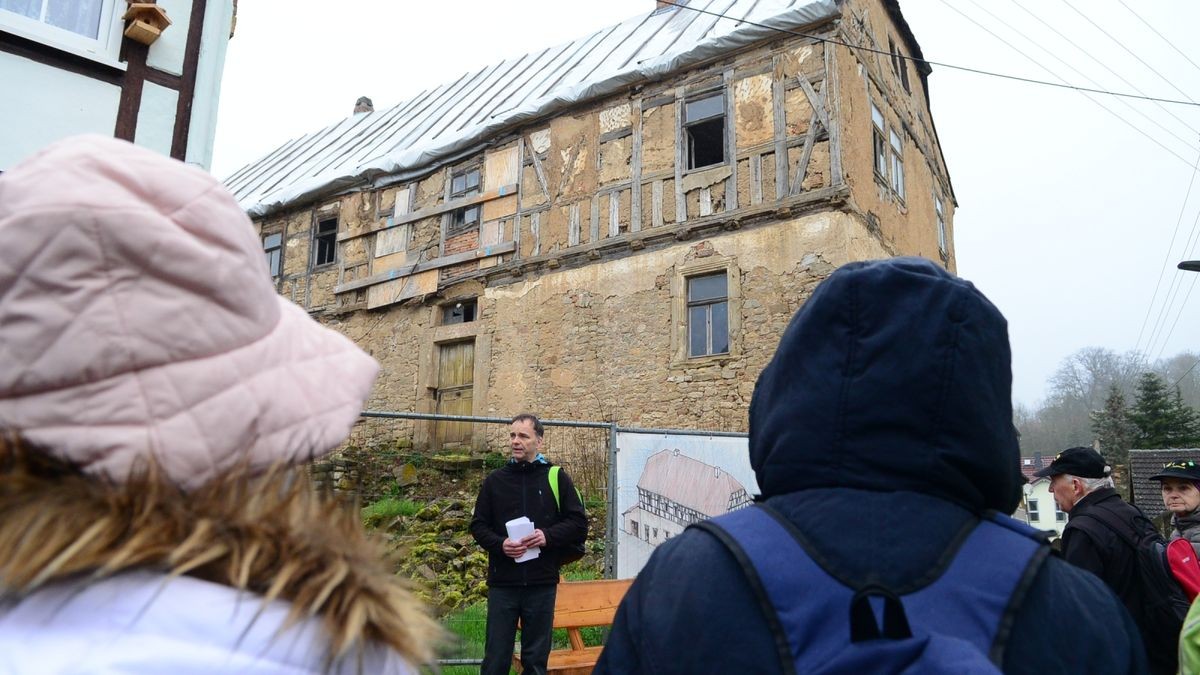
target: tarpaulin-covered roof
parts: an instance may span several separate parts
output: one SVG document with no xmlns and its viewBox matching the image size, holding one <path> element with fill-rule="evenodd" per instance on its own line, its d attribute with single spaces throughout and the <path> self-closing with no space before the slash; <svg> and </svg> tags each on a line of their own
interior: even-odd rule
<svg viewBox="0 0 1200 675">
<path fill-rule="evenodd" d="M 838 0 L 690 0 L 688 8 L 670 8 L 641 15 L 563 45 L 535 51 L 471 73 L 384 110 L 358 114 L 289 142 L 231 175 L 225 183 L 252 217 L 266 215 L 300 201 L 370 183 L 382 177 L 400 181 L 426 173 L 439 162 L 451 161 L 479 150 L 483 142 L 503 130 L 578 103 L 610 94 L 779 35 L 778 29 L 793 30 L 826 21 L 839 15 Z"/>
</svg>

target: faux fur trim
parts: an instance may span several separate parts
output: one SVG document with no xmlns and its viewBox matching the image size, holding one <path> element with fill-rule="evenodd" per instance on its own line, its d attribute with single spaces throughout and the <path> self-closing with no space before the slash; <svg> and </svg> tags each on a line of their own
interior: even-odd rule
<svg viewBox="0 0 1200 675">
<path fill-rule="evenodd" d="M 76 467 L 9 434 L 0 434 L 0 597 L 15 599 L 58 581 L 108 577 L 136 569 L 190 576 L 292 603 L 289 623 L 308 617 L 319 617 L 329 634 L 331 661 L 371 642 L 388 645 L 414 664 L 428 663 L 442 631 L 404 583 L 390 571 L 382 546 L 366 536 L 356 512 L 327 494 L 315 492 L 302 469 L 278 467 L 256 476 L 245 470 L 230 471 L 194 490 L 185 493 L 150 463 L 134 471 L 126 481 L 118 482 L 83 474 Z"/>
</svg>

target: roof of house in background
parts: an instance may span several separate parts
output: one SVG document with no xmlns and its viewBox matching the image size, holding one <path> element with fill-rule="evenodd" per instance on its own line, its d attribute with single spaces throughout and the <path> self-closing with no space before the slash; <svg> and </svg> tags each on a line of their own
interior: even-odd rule
<svg viewBox="0 0 1200 675">
<path fill-rule="evenodd" d="M 778 29 L 797 30 L 839 17 L 841 0 L 689 0 L 689 7 L 648 12 L 560 46 L 539 50 L 484 68 L 386 109 L 354 115 L 329 126 L 293 140 L 233 173 L 224 182 L 252 217 L 264 216 L 293 204 L 358 187 L 417 178 L 439 165 L 473 154 L 498 133 L 581 102 L 606 96 L 742 48 L 782 36 Z M 905 23 L 900 30 L 918 58 L 921 52 Z M 885 0 L 887 6 L 898 16 L 897 0 Z M 724 19 L 704 11 L 733 17 Z"/>
<path fill-rule="evenodd" d="M 725 513 L 729 510 L 731 495 L 746 492 L 744 486 L 726 471 L 688 456 L 680 454 L 679 450 L 663 450 L 649 456 L 637 484 L 639 489 L 656 494 L 712 518 Z"/>
<path fill-rule="evenodd" d="M 1162 500 L 1160 485 L 1157 481 L 1152 481 L 1148 478 L 1161 470 L 1165 464 L 1185 459 L 1200 459 L 1200 449 L 1194 448 L 1183 449 L 1152 449 L 1130 450 L 1130 472 L 1129 481 L 1133 489 L 1133 502 L 1151 519 L 1159 517 L 1165 510 Z"/>
<path fill-rule="evenodd" d="M 1020 457 L 1021 467 L 1021 471 L 1027 482 L 1032 482 L 1038 478 L 1033 474 L 1048 465 L 1053 459 L 1052 457 L 1048 458 L 1039 454 L 1029 457 Z"/>
</svg>

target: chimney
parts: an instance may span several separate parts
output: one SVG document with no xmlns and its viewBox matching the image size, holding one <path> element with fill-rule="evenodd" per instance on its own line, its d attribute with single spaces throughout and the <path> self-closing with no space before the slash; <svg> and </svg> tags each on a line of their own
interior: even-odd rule
<svg viewBox="0 0 1200 675">
<path fill-rule="evenodd" d="M 353 114 L 374 112 L 373 104 L 370 98 L 365 96 L 362 96 L 357 99 L 353 112 L 355 113 Z"/>
</svg>

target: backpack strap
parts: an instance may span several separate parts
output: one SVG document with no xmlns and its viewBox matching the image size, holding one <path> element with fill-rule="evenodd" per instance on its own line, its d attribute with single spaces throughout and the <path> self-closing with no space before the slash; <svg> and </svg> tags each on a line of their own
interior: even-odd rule
<svg viewBox="0 0 1200 675">
<path fill-rule="evenodd" d="M 1100 505 L 1097 505 L 1083 513 L 1072 516 L 1075 526 L 1086 531 L 1087 527 L 1082 527 L 1080 520 L 1098 522 L 1110 531 L 1129 547 L 1136 550 L 1138 546 L 1139 533 L 1134 529 L 1134 525 L 1113 510 Z M 1144 518 L 1139 509 L 1137 517 Z"/>
<path fill-rule="evenodd" d="M 738 561 L 771 628 L 785 673 L 812 672 L 833 658 L 854 639 L 852 627 L 867 624 L 860 596 L 883 596 L 884 635 L 898 631 L 904 616 L 914 635 L 945 634 L 969 641 L 999 667 L 1016 613 L 1050 549 L 1040 535 L 1032 535 L 1004 518 L 989 517 L 980 521 L 960 543 L 941 575 L 931 574 L 931 583 L 889 602 L 890 591 L 873 586 L 857 589 L 847 586 L 815 562 L 789 521 L 768 506 L 759 504 L 693 526 L 714 535 Z M 829 620 L 849 616 L 853 621 Z"/>
<path fill-rule="evenodd" d="M 561 512 L 560 485 L 560 480 L 561 466 L 554 465 L 550 467 L 548 475 L 550 486 L 556 505 L 557 510 Z M 575 490 L 581 506 L 583 503 L 582 496 L 577 486 Z"/>
<path fill-rule="evenodd" d="M 559 480 L 558 480 L 561 467 L 556 465 L 550 467 L 548 475 L 550 486 L 556 505 L 557 510 L 561 511 L 561 506 Z"/>
</svg>

